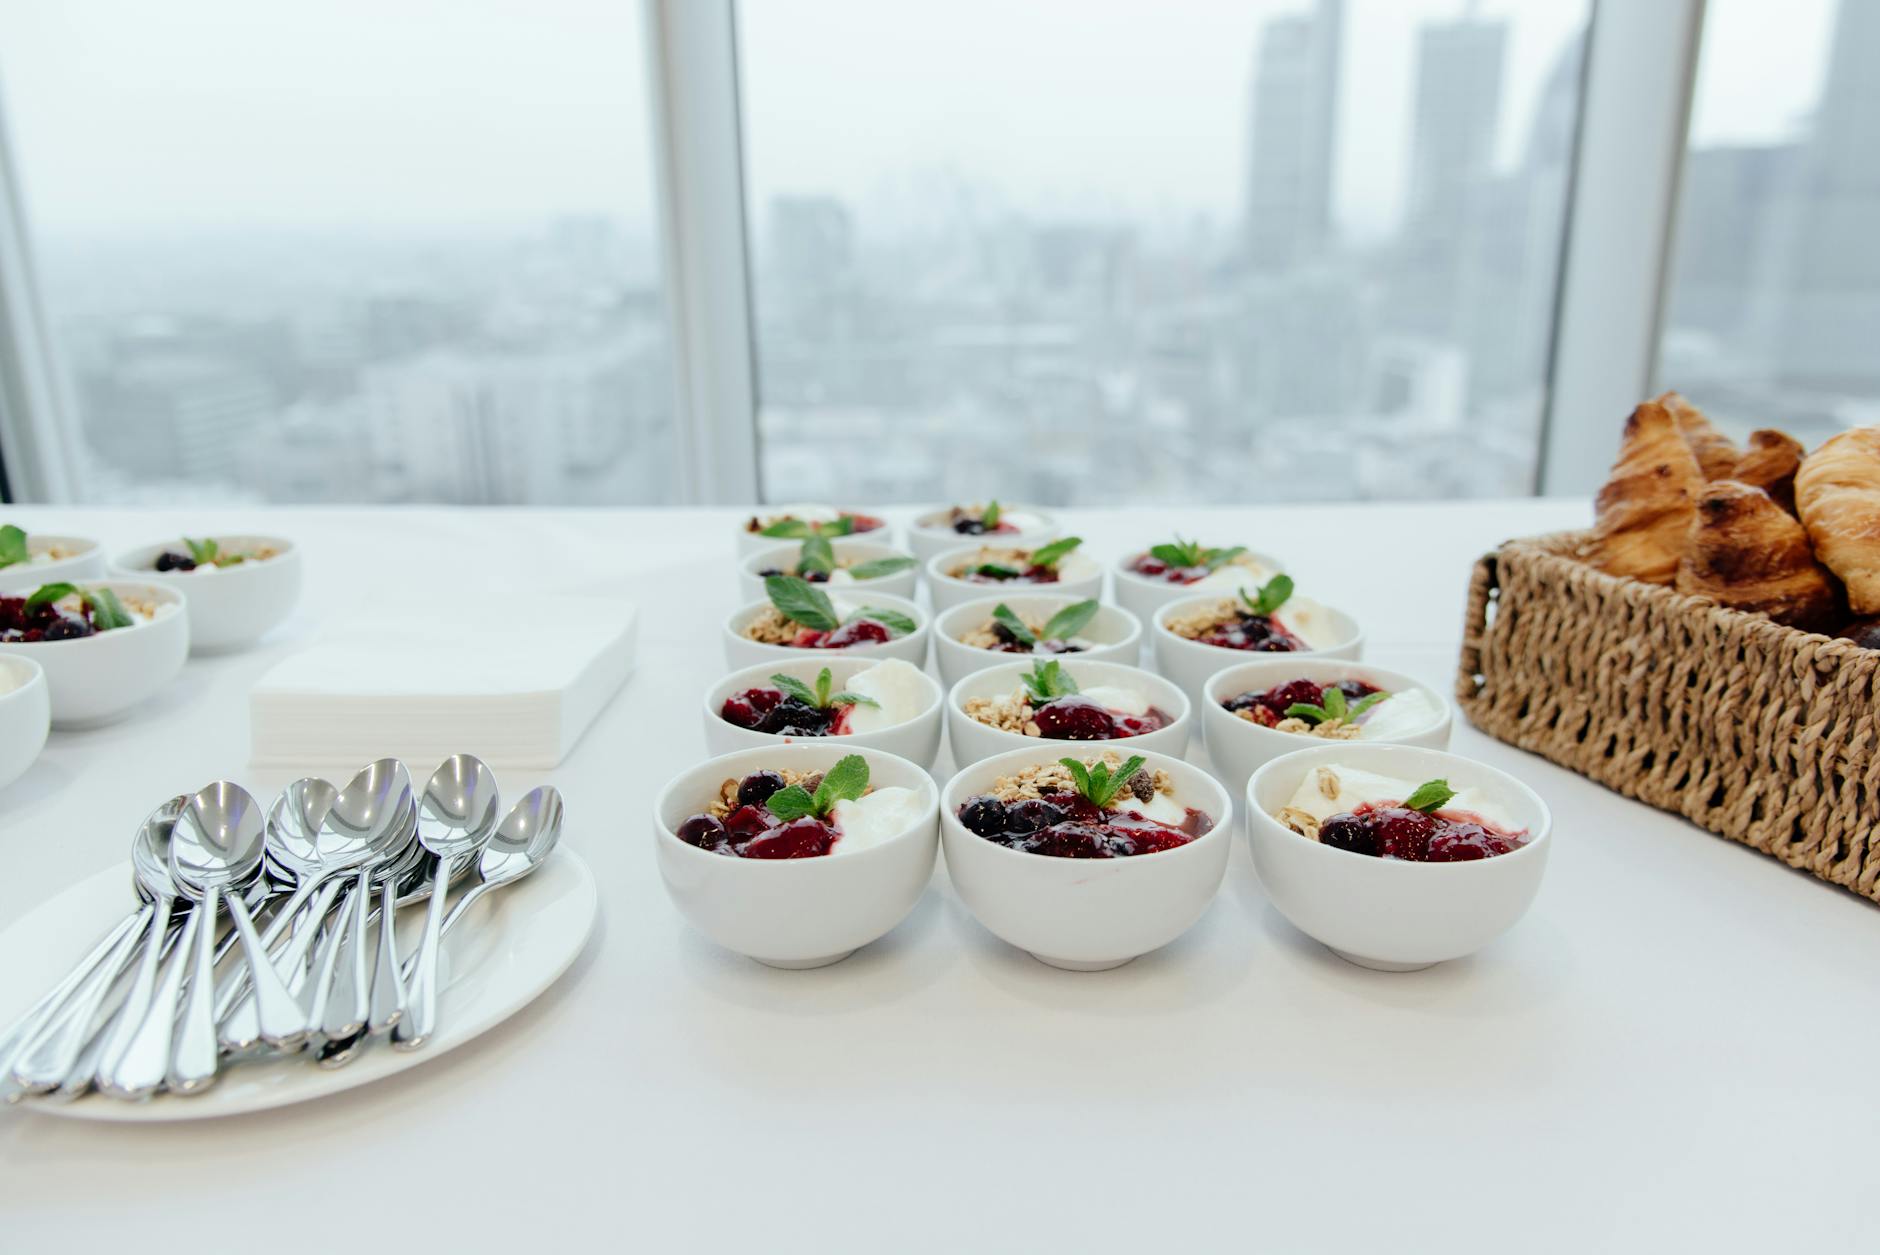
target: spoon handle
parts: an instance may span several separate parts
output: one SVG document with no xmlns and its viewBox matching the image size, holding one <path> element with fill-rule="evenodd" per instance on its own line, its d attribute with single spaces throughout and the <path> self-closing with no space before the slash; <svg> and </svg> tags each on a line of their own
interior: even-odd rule
<svg viewBox="0 0 1880 1255">
<path fill-rule="evenodd" d="M 305 883 L 298 886 L 260 933 L 261 944 L 271 952 L 280 936 L 292 922 L 316 887 L 313 883 Z M 216 1018 L 220 1023 L 230 1016 L 238 1002 L 250 989 L 250 973 L 247 965 L 237 965 L 227 978 L 222 981 L 217 991 Z"/>
<path fill-rule="evenodd" d="M 153 997 L 161 959 L 174 907 L 174 897 L 165 894 L 157 900 L 154 926 L 147 933 L 142 956 L 131 988 L 109 1033 L 99 1060 L 98 1073 L 100 1078 L 112 1071 L 123 1056 L 142 1024 Z"/>
<path fill-rule="evenodd" d="M 108 1095 L 122 1099 L 141 1099 L 153 1093 L 163 1082 L 168 1066 L 181 989 L 201 923 L 200 911 L 190 911 L 148 1005 L 120 1054 L 100 1069 L 99 1087 Z"/>
<path fill-rule="evenodd" d="M 306 1029 L 311 1033 L 322 1029 L 342 947 L 349 932 L 352 913 L 358 904 L 355 894 L 346 894 L 341 901 L 335 918 L 321 947 L 314 974 L 310 982 L 302 991 L 301 1001 L 304 1009 Z"/>
<path fill-rule="evenodd" d="M 448 936 L 457 923 L 482 894 L 504 882 L 481 881 L 474 885 L 450 908 L 443 922 L 439 937 Z M 414 955 L 408 963 L 404 975 L 407 980 L 411 979 L 416 966 L 418 956 Z"/>
<path fill-rule="evenodd" d="M 12 1068 L 13 1080 L 28 1093 L 40 1093 L 60 1085 L 91 1037 L 97 1011 L 120 974 L 141 935 L 155 917 L 155 907 L 147 906 L 138 915 L 140 927 L 124 935 L 103 962 L 95 968 L 61 1011 L 47 1021 L 19 1055 Z"/>
<path fill-rule="evenodd" d="M 368 966 L 371 953 L 367 946 L 366 924 L 371 902 L 370 873 L 362 869 L 352 889 L 354 906 L 346 936 L 342 942 L 333 989 L 329 992 L 323 1024 L 323 1033 L 328 1039 L 350 1035 L 364 1024 L 368 1011 L 370 973 Z"/>
<path fill-rule="evenodd" d="M 425 934 L 419 953 L 418 970 L 411 989 L 407 1013 L 394 1029 L 393 1044 L 402 1049 L 416 1049 L 426 1044 L 435 1031 L 438 1005 L 437 975 L 442 925 L 449 885 L 456 868 L 457 855 L 449 855 L 440 860 L 427 913 Z"/>
<path fill-rule="evenodd" d="M 289 993 L 269 958 L 267 951 L 239 894 L 232 894 L 227 897 L 229 912 L 238 931 L 251 976 L 260 1035 L 265 1042 L 278 1048 L 291 1048 L 301 1043 L 307 1035 L 307 1024 L 294 997 Z"/>
<path fill-rule="evenodd" d="M 307 975 L 306 958 L 320 933 L 320 925 L 344 884 L 336 879 L 327 881 L 311 910 L 305 914 L 288 944 L 274 958 L 275 971 L 286 971 L 286 987 L 295 997 L 297 1014 L 303 1014 L 305 1005 L 300 995 L 304 990 Z M 231 1007 L 219 1014 L 221 1048 L 226 1052 L 237 1053 L 251 1048 L 260 1038 L 259 1019 L 244 968 L 237 973 L 245 979 L 237 982 L 238 996 Z"/>
<path fill-rule="evenodd" d="M 371 1031 L 376 1034 L 389 1031 L 404 1014 L 406 999 L 405 983 L 397 948 L 396 929 L 395 884 L 389 878 L 382 888 L 379 921 L 378 961 L 372 984 L 368 1022 Z"/>
<path fill-rule="evenodd" d="M 211 884 L 196 912 L 204 918 L 197 934 L 193 967 L 189 977 L 181 1018 L 175 1038 L 167 1080 L 171 1091 L 181 1094 L 193 1094 L 211 1085 L 217 1075 L 218 1055 L 213 1009 L 215 994 L 214 969 L 215 932 L 221 897 L 221 888 Z"/>
<path fill-rule="evenodd" d="M 0 1037 L 0 1074 L 9 1074 L 14 1061 L 51 1018 L 55 1015 L 81 983 L 99 966 L 142 917 L 139 909 L 128 914 L 53 988 L 44 995 Z"/>
</svg>

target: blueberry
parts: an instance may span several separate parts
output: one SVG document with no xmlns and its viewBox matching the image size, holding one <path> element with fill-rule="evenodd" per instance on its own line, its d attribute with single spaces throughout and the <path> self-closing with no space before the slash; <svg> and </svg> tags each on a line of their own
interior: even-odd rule
<svg viewBox="0 0 1880 1255">
<path fill-rule="evenodd" d="M 979 795 L 969 799 L 961 808 L 958 819 L 969 830 L 982 837 L 995 837 L 1005 831 L 1007 814 L 1005 807 L 999 800 L 988 795 Z"/>
<path fill-rule="evenodd" d="M 1005 810 L 1004 825 L 1007 831 L 1018 833 L 1038 832 L 1064 821 L 1066 816 L 1060 808 L 1040 799 L 1027 799 L 1010 804 Z"/>
<path fill-rule="evenodd" d="M 687 818 L 678 828 L 678 836 L 688 843 L 703 849 L 711 849 L 726 839 L 726 829 L 723 823 L 710 815 L 698 814 Z"/>
<path fill-rule="evenodd" d="M 782 776 L 775 771 L 765 770 L 748 775 L 740 782 L 738 790 L 738 801 L 743 805 L 758 806 L 764 804 L 773 795 L 785 787 L 785 782 Z"/>
</svg>

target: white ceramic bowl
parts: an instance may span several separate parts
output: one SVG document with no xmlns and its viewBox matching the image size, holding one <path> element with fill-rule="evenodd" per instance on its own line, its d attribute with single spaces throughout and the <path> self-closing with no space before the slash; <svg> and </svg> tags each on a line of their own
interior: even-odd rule
<svg viewBox="0 0 1880 1255">
<path fill-rule="evenodd" d="M 1232 593 L 1218 590 L 1212 593 L 1189 597 L 1167 604 L 1152 617 L 1150 632 L 1156 665 L 1163 675 L 1180 685 L 1196 702 L 1203 700 L 1203 691 L 1209 678 L 1228 666 L 1268 655 L 1205 644 L 1176 635 L 1166 626 L 1170 619 L 1217 602 Z M 1362 654 L 1363 634 L 1355 620 L 1343 612 L 1326 606 L 1330 628 L 1335 632 L 1339 643 L 1328 648 L 1294 651 L 1283 656 L 1295 659 L 1309 658 L 1358 659 Z M 1283 607 L 1279 614 L 1283 623 L 1286 614 Z"/>
<path fill-rule="evenodd" d="M 1207 586 L 1174 584 L 1137 574 L 1127 567 L 1146 550 L 1134 550 L 1119 557 L 1110 567 L 1115 602 L 1147 622 L 1163 607 L 1172 602 L 1193 597 L 1204 591 L 1230 595 L 1238 587 L 1256 587 L 1285 569 L 1278 560 L 1264 553 L 1250 552 L 1247 556 L 1260 565 L 1258 570 L 1236 564 L 1221 570 L 1244 574 L 1244 579 L 1222 585 Z"/>
<path fill-rule="evenodd" d="M 165 551 L 188 552 L 180 540 L 148 545 L 114 556 L 112 566 L 114 576 L 183 589 L 186 593 L 192 651 L 200 654 L 230 651 L 248 647 L 290 615 L 299 601 L 302 582 L 302 557 L 296 545 L 284 538 L 255 535 L 219 535 L 212 537 L 224 551 L 237 552 L 265 546 L 276 551 L 273 557 L 222 567 L 201 567 L 192 571 L 154 571 L 152 564 Z"/>
<path fill-rule="evenodd" d="M 840 657 L 900 658 L 922 667 L 926 662 L 929 621 L 927 613 L 908 599 L 859 591 L 838 591 L 831 597 L 839 613 L 847 606 L 857 609 L 868 607 L 897 611 L 911 618 L 918 625 L 915 632 L 879 644 L 836 650 L 809 650 L 757 642 L 742 635 L 742 629 L 771 605 L 768 600 L 754 601 L 734 612 L 725 622 L 723 636 L 727 666 L 734 669 L 757 666 L 768 662 L 807 657 L 829 660 Z"/>
<path fill-rule="evenodd" d="M 815 504 L 797 503 L 782 505 L 757 507 L 748 515 L 741 516 L 737 524 L 737 551 L 741 558 L 780 544 L 779 538 L 766 536 L 747 529 L 752 518 L 762 523 L 786 517 L 797 517 L 809 521 L 821 521 L 833 519 L 844 513 L 874 518 L 882 523 L 880 527 L 848 534 L 854 537 L 882 543 L 892 543 L 892 531 L 884 518 L 867 509 L 847 507 L 841 508 Z"/>
<path fill-rule="evenodd" d="M 677 777 L 654 804 L 654 837 L 659 868 L 670 897 L 687 920 L 719 945 L 777 968 L 813 968 L 836 962 L 889 932 L 911 912 L 930 881 L 935 862 L 937 789 L 929 775 L 905 759 L 876 750 L 860 750 L 840 741 L 771 746 L 719 756 Z M 904 786 L 924 793 L 922 818 L 898 835 L 877 846 L 852 853 L 791 860 L 742 859 L 707 852 L 680 840 L 675 831 L 685 819 L 706 809 L 724 781 L 762 769 L 826 769 L 850 752 L 861 752 L 868 762 L 873 787 Z"/>
<path fill-rule="evenodd" d="M 1145 768 L 1169 771 L 1176 801 L 1216 818 L 1215 828 L 1178 849 L 1115 859 L 1067 859 L 1013 850 L 973 834 L 958 821 L 957 809 L 972 796 L 986 791 L 997 778 L 1040 762 L 1054 762 L 1067 755 L 1064 742 L 1000 754 L 962 769 L 947 786 L 941 801 L 941 832 L 949 878 L 965 904 L 989 931 L 1051 966 L 1080 971 L 1111 969 L 1173 941 L 1202 917 L 1222 881 L 1232 841 L 1233 819 L 1231 798 L 1210 776 L 1181 760 L 1150 751 Z M 1087 742 L 1082 748 L 1093 751 L 1104 748 Z"/>
<path fill-rule="evenodd" d="M 1275 757 L 1299 750 L 1337 743 L 1303 734 L 1283 732 L 1249 722 L 1223 708 L 1223 702 L 1245 691 L 1263 691 L 1288 681 L 1304 679 L 1323 684 L 1356 679 L 1393 694 L 1421 690 L 1441 712 L 1441 718 L 1406 736 L 1364 740 L 1364 744 L 1406 744 L 1446 750 L 1452 729 L 1451 704 L 1434 689 L 1406 675 L 1363 664 L 1315 656 L 1277 654 L 1222 669 L 1207 681 L 1200 705 L 1199 721 L 1216 774 L 1235 794 L 1243 790 L 1252 772 Z"/>
<path fill-rule="evenodd" d="M 49 688 L 42 667 L 31 658 L 19 655 L 0 656 L 0 680 L 12 686 L 0 694 L 0 790 L 14 782 L 30 767 L 44 747 L 50 727 Z"/>
<path fill-rule="evenodd" d="M 765 597 L 764 579 L 757 572 L 767 569 L 793 571 L 800 551 L 800 542 L 785 542 L 762 550 L 740 560 L 738 582 L 740 598 L 759 601 Z M 917 562 L 898 572 L 863 582 L 832 583 L 821 585 L 825 590 L 841 589 L 859 593 L 879 593 L 913 599 L 919 571 Z M 863 539 L 840 538 L 831 543 L 839 558 L 851 557 L 858 563 L 893 557 L 913 558 L 909 554 L 885 544 Z"/>
<path fill-rule="evenodd" d="M 943 684 L 950 688 L 970 673 L 1029 656 L 972 647 L 962 642 L 959 636 L 989 619 L 994 609 L 1002 602 L 1018 614 L 1043 620 L 1087 597 L 1027 593 L 1008 596 L 996 595 L 959 605 L 937 616 L 934 625 L 935 655 Z M 1082 652 L 1058 657 L 1134 663 L 1140 658 L 1141 624 L 1136 618 L 1118 607 L 1103 605 L 1080 635 L 1095 644 Z"/>
<path fill-rule="evenodd" d="M 966 544 L 981 541 L 997 544 L 1010 544 L 1034 547 L 1054 539 L 1061 529 L 1054 517 L 1033 506 L 1001 502 L 1001 516 L 1018 530 L 976 537 L 959 533 L 946 523 L 950 506 L 922 512 L 907 529 L 907 542 L 914 554 L 924 564 L 940 554 Z M 960 503 L 970 509 L 979 503 Z"/>
<path fill-rule="evenodd" d="M 54 549 L 69 551 L 67 556 L 42 562 L 27 562 L 0 569 L 0 593 L 30 592 L 41 586 L 61 582 L 78 582 L 98 577 L 105 572 L 104 552 L 98 542 L 85 538 L 28 532 L 27 551 L 32 555 L 43 555 Z"/>
<path fill-rule="evenodd" d="M 1068 597 L 1072 601 L 1102 597 L 1104 573 L 1102 566 L 1086 554 L 1082 546 L 1064 557 L 1058 565 L 1060 580 L 1051 584 L 1012 583 L 1008 584 L 978 583 L 956 578 L 946 573 L 983 548 L 1003 547 L 1003 540 L 996 540 L 990 545 L 973 544 L 948 550 L 928 560 L 924 568 L 929 591 L 936 613 L 992 595 L 1004 593 L 1007 597 L 1044 593 Z"/>
<path fill-rule="evenodd" d="M 962 767 L 997 754 L 1044 745 L 1061 746 L 1061 755 L 1090 747 L 1109 747 L 1125 754 L 1152 750 L 1178 759 L 1186 752 L 1193 724 L 1191 703 L 1176 685 L 1139 667 L 1121 663 L 1089 660 L 1086 654 L 1059 656 L 1063 670 L 1082 688 L 1109 685 L 1127 686 L 1143 693 L 1152 706 L 1170 716 L 1171 722 L 1159 730 L 1129 738 L 1098 742 L 1047 740 L 995 728 L 970 717 L 965 711 L 967 700 L 1007 695 L 1020 687 L 1022 676 L 1032 671 L 1033 657 L 981 670 L 964 677 L 950 689 L 945 712 L 954 762 Z"/>
<path fill-rule="evenodd" d="M 1497 938 L 1521 918 L 1537 894 L 1551 846 L 1551 816 L 1545 803 L 1523 782 L 1493 767 L 1443 751 L 1405 745 L 1343 742 L 1305 749 L 1273 759 L 1251 776 L 1245 793 L 1250 851 L 1268 899 L 1294 926 L 1354 964 L 1385 971 L 1414 970 L 1473 953 Z M 1528 844 L 1509 853 L 1469 862 L 1430 864 L 1378 858 L 1326 846 L 1294 832 L 1273 817 L 1314 767 L 1341 764 L 1417 782 L 1443 777 L 1456 789 L 1476 787 L 1489 791 L 1532 836 Z"/>
<path fill-rule="evenodd" d="M 798 738 L 750 730 L 728 722 L 719 713 L 727 697 L 754 687 L 772 687 L 771 676 L 786 673 L 814 687 L 821 670 L 828 666 L 836 692 L 840 692 L 855 674 L 884 660 L 879 655 L 849 656 L 845 650 L 826 660 L 805 656 L 815 651 L 793 651 L 798 657 L 741 669 L 713 684 L 704 692 L 703 709 L 707 747 L 712 754 L 724 754 L 744 749 L 793 743 L 844 745 L 856 749 L 876 749 L 905 758 L 930 770 L 939 752 L 943 719 L 943 692 L 938 682 L 921 672 L 928 699 L 920 712 L 910 720 L 878 730 L 832 738 Z"/>
<path fill-rule="evenodd" d="M 113 722 L 164 687 L 180 672 L 189 651 L 189 622 L 184 594 L 172 587 L 141 581 L 111 579 L 85 582 L 83 588 L 109 588 L 123 598 L 130 595 L 172 607 L 149 621 L 72 640 L 26 643 L 0 643 L 0 653 L 29 658 L 42 667 L 49 690 L 51 723 L 58 728 L 81 728 Z"/>
</svg>

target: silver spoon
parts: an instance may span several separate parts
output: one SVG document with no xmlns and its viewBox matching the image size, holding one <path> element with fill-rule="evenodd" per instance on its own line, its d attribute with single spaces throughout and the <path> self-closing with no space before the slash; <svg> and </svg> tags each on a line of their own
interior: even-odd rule
<svg viewBox="0 0 1880 1255">
<path fill-rule="evenodd" d="M 175 1012 L 174 995 L 167 1003 L 153 1004 L 163 947 L 178 890 L 168 871 L 168 853 L 174 826 L 188 800 L 180 795 L 170 800 L 146 821 L 133 843 L 133 860 L 142 887 L 156 896 L 156 912 L 132 986 L 103 1044 L 98 1058 L 96 1077 L 101 1089 L 117 1098 L 137 1098 L 151 1093 L 163 1077 Z M 134 1042 L 141 1045 L 140 1058 L 133 1063 L 149 1062 L 141 1068 L 123 1069 Z"/>
<path fill-rule="evenodd" d="M 61 1010 L 46 1019 L 18 1055 L 11 1069 L 13 1082 L 29 1093 L 45 1092 L 64 1082 L 91 1036 L 97 1011 L 118 979 L 138 936 L 146 936 L 145 961 L 160 951 L 175 890 L 164 866 L 148 862 L 156 851 L 165 850 L 184 799 L 176 798 L 160 807 L 145 819 L 133 841 L 133 864 L 140 892 L 153 904 L 144 906 L 137 915 L 138 925 L 113 948 L 107 961 L 95 967 Z"/>
<path fill-rule="evenodd" d="M 379 858 L 401 859 L 408 851 L 417 820 L 408 770 L 396 759 L 382 759 L 364 768 L 330 809 L 322 825 L 320 845 L 323 852 L 331 851 L 334 863 L 349 872 Z M 370 903 L 356 892 L 346 895 L 316 961 L 313 975 L 301 994 L 308 1032 L 319 1032 L 324 1026 L 346 942 L 359 931 L 352 923 L 355 914 L 368 910 Z M 342 988 L 340 994 L 351 1002 L 351 988 Z"/>
<path fill-rule="evenodd" d="M 221 780 L 194 794 L 173 829 L 170 848 L 171 875 L 183 892 L 202 895 L 197 911 L 205 920 L 197 932 L 194 963 L 181 1020 L 172 1049 L 168 1083 L 173 1092 L 195 1093 L 215 1080 L 218 1058 L 214 1005 L 213 937 L 216 919 L 225 898 L 250 969 L 262 1037 L 272 1045 L 287 1046 L 305 1038 L 305 1024 L 294 1001 L 270 963 L 240 893 L 228 894 L 225 889 L 245 887 L 261 871 L 265 822 L 255 799 L 238 785 Z"/>
<path fill-rule="evenodd" d="M 440 936 L 450 883 L 462 859 L 473 854 L 488 841 L 497 824 L 499 797 L 494 776 L 480 759 L 461 753 L 445 760 L 428 781 L 418 811 L 418 838 L 425 848 L 438 857 L 439 861 L 406 1013 L 399 1018 L 392 1033 L 395 1044 L 404 1049 L 415 1049 L 426 1043 L 436 1030 L 438 997 L 436 977 Z"/>
<path fill-rule="evenodd" d="M 328 996 L 321 1030 L 328 1039 L 347 1036 L 365 1027 L 370 1017 L 370 1002 L 375 975 L 372 965 L 375 954 L 368 946 L 368 928 L 374 882 L 388 878 L 415 842 L 415 812 L 408 823 L 386 830 L 369 857 L 361 863 L 352 892 L 354 907 L 349 931 L 341 944 L 341 958 L 332 990 Z"/>
<path fill-rule="evenodd" d="M 439 931 L 446 936 L 480 896 L 491 890 L 511 884 L 531 873 L 550 857 L 560 837 L 563 815 L 562 798 L 552 786 L 541 786 L 524 797 L 505 816 L 477 861 L 478 880 L 450 910 Z M 355 1056 L 364 1035 L 357 1033 L 327 1041 L 317 1057 L 321 1067 L 339 1067 Z M 379 1031 L 376 1006 L 371 1030 Z M 381 922 L 383 938 L 387 911 L 382 908 Z M 389 883 L 384 897 L 388 908 L 391 902 Z"/>
</svg>

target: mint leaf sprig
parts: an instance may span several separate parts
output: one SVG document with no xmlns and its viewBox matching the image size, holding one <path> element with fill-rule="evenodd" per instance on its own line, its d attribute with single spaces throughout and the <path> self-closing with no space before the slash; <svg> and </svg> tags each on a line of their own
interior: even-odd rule
<svg viewBox="0 0 1880 1255">
<path fill-rule="evenodd" d="M 1054 568 L 1061 560 L 1082 545 L 1082 537 L 1065 537 L 1034 549 L 1029 556 L 1030 563 L 1036 567 Z"/>
<path fill-rule="evenodd" d="M 1427 781 L 1417 787 L 1403 803 L 1406 808 L 1432 814 L 1445 805 L 1457 794 L 1445 779 L 1440 778 Z"/>
<path fill-rule="evenodd" d="M 1259 588 L 1251 598 L 1243 587 L 1237 590 L 1237 596 L 1254 616 L 1267 617 L 1278 611 L 1292 596 L 1294 588 L 1292 578 L 1280 573 Z"/>
<path fill-rule="evenodd" d="M 1214 548 L 1206 547 L 1195 541 L 1183 541 L 1178 534 L 1174 542 L 1154 545 L 1149 550 L 1151 555 L 1172 567 L 1184 568 L 1205 567 L 1211 572 L 1247 551 L 1245 546 Z"/>
<path fill-rule="evenodd" d="M 848 569 L 850 576 L 857 581 L 865 581 L 885 577 L 916 566 L 916 558 L 901 556 L 891 556 L 860 563 Z"/>
<path fill-rule="evenodd" d="M 247 555 L 238 553 L 225 553 L 221 550 L 218 542 L 211 538 L 206 538 L 200 541 L 183 536 L 184 545 L 189 549 L 192 560 L 199 566 L 211 565 L 224 568 L 238 564 L 246 560 Z"/>
<path fill-rule="evenodd" d="M 1100 809 L 1106 809 L 1144 764 L 1146 760 L 1141 755 L 1133 755 L 1113 772 L 1106 763 L 1099 762 L 1088 766 L 1076 759 L 1067 757 L 1059 760 L 1071 773 L 1077 791 Z"/>
<path fill-rule="evenodd" d="M 992 619 L 1004 627 L 1017 643 L 1029 649 L 1035 648 L 1040 640 L 1070 640 L 1088 624 L 1100 609 L 1097 599 L 1088 599 L 1068 606 L 1054 614 L 1044 625 L 1041 632 L 1034 633 L 1023 620 L 1004 603 L 999 603 L 992 612 Z"/>
<path fill-rule="evenodd" d="M 831 573 L 836 569 L 836 556 L 830 540 L 821 534 L 812 534 L 804 539 L 800 547 L 796 569 L 797 575 L 806 576 L 812 572 Z"/>
<path fill-rule="evenodd" d="M 8 524 L 0 527 L 0 569 L 29 561 L 30 554 L 27 542 L 27 533 L 16 525 Z"/>
<path fill-rule="evenodd" d="M 773 607 L 786 618 L 804 627 L 819 631 L 833 631 L 844 624 L 830 599 L 820 588 L 797 576 L 770 576 L 765 579 L 766 594 Z M 850 615 L 848 622 L 867 619 L 880 623 L 894 637 L 906 636 L 916 631 L 918 626 L 912 618 L 898 611 L 864 606 Z"/>
<path fill-rule="evenodd" d="M 1286 708 L 1285 716 L 1303 719 L 1315 725 L 1336 721 L 1352 722 L 1392 695 L 1388 692 L 1378 691 L 1367 695 L 1355 703 L 1350 703 L 1343 691 L 1335 685 L 1329 685 L 1322 691 L 1320 704 L 1292 703 Z"/>
<path fill-rule="evenodd" d="M 796 677 L 785 674 L 774 674 L 769 678 L 783 693 L 817 709 L 827 709 L 840 706 L 861 705 L 879 708 L 879 704 L 875 699 L 853 692 L 832 692 L 833 682 L 831 668 L 823 667 L 813 687 Z"/>
<path fill-rule="evenodd" d="M 99 632 L 133 626 L 135 621 L 112 589 L 103 588 L 86 590 L 68 582 L 60 582 L 39 587 L 24 600 L 28 609 L 51 604 L 70 596 L 77 595 L 90 613 L 92 627 Z"/>
<path fill-rule="evenodd" d="M 766 804 L 772 814 L 786 822 L 807 816 L 824 820 L 838 801 L 858 799 L 867 792 L 870 772 L 866 759 L 852 753 L 839 760 L 825 775 L 813 793 L 799 785 L 789 785 L 771 795 Z"/>
<path fill-rule="evenodd" d="M 1057 660 L 1036 660 L 1033 665 L 1032 671 L 1021 675 L 1021 680 L 1034 704 L 1042 705 L 1062 696 L 1073 695 L 1079 693 L 1079 686 Z"/>
<path fill-rule="evenodd" d="M 988 532 L 996 529 L 1001 517 L 1001 507 L 996 499 L 988 502 L 982 514 L 980 521 L 982 525 Z"/>
<path fill-rule="evenodd" d="M 843 514 L 832 520 L 821 522 L 811 522 L 791 516 L 780 519 L 759 530 L 758 534 L 765 537 L 783 539 L 802 539 L 815 535 L 830 537 L 846 536 L 854 533 L 855 523 L 853 516 Z"/>
</svg>

